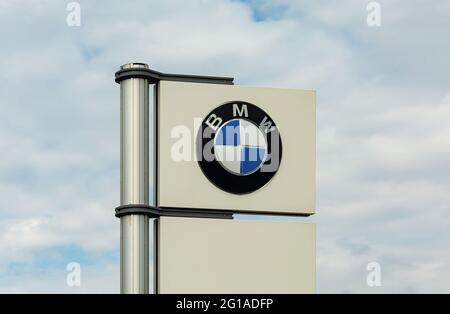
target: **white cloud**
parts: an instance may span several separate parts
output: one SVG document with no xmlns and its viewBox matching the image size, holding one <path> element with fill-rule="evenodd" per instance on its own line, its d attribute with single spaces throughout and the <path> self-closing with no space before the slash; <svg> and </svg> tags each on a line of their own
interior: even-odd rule
<svg viewBox="0 0 450 314">
<path fill-rule="evenodd" d="M 75 246 L 91 255 L 103 256 L 118 251 L 118 221 L 112 214 L 118 204 L 119 128 L 118 87 L 112 79 L 120 64 L 142 60 L 160 71 L 233 76 L 242 84 L 316 89 L 318 98 L 318 211 L 313 220 L 318 221 L 318 269 L 319 291 L 328 292 L 444 292 L 448 290 L 450 256 L 442 250 L 449 243 L 449 126 L 448 52 L 450 48 L 447 38 L 449 3 L 437 0 L 432 7 L 419 1 L 382 1 L 382 27 L 374 29 L 366 26 L 366 2 L 351 0 L 332 3 L 325 1 L 249 1 L 252 5 L 237 1 L 134 1 L 132 10 L 125 10 L 122 1 L 81 1 L 82 26 L 71 28 L 66 26 L 65 1 L 2 1 L 0 5 L 0 69 L 0 109 L 3 113 L 0 125 L 0 268 L 9 273 L 12 265 L 28 263 L 31 270 L 24 275 L 10 274 L 0 284 L 1 291 L 59 292 L 63 270 L 42 272 L 41 257 L 65 246 Z M 117 259 L 111 258 L 105 266 L 92 266 L 92 279 L 85 291 L 109 291 L 118 284 Z M 378 260 L 382 266 L 383 288 L 365 287 L 365 264 Z"/>
</svg>

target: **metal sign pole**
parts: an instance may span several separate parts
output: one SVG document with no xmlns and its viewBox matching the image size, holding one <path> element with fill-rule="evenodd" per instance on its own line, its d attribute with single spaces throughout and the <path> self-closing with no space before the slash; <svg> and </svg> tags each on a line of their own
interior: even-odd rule
<svg viewBox="0 0 450 314">
<path fill-rule="evenodd" d="M 148 65 L 143 63 L 130 63 L 121 66 L 119 71 L 115 72 L 115 81 L 120 84 L 121 131 L 121 195 L 120 206 L 116 208 L 116 217 L 120 217 L 120 248 L 121 252 L 120 271 L 121 293 L 147 294 L 149 290 L 149 218 L 156 218 L 162 215 L 182 216 L 191 215 L 197 216 L 200 214 L 195 211 L 184 213 L 174 210 L 158 208 L 155 201 L 153 205 L 149 205 L 149 84 L 157 85 L 161 80 L 203 83 L 228 84 L 233 84 L 233 78 L 175 74 L 164 73 L 149 69 Z M 231 214 L 217 213 L 212 213 L 208 215 L 229 218 Z M 155 111 L 152 127 L 156 127 Z M 153 187 L 156 187 L 155 177 L 152 177 Z M 156 136 L 152 141 L 156 148 Z M 155 89 L 155 97 L 157 97 L 157 89 Z M 155 173 L 158 170 L 153 165 Z M 156 192 L 153 199 L 157 197 Z M 154 104 L 156 107 L 157 99 Z"/>
<path fill-rule="evenodd" d="M 148 204 L 149 198 L 149 84 L 146 78 L 131 76 L 120 81 L 121 133 L 121 171 L 121 205 L 136 204 Z M 149 291 L 149 218 L 147 214 L 128 214 L 120 217 L 120 248 L 121 252 L 120 269 L 120 292 L 127 294 L 133 293 L 146 295 Z M 148 69 L 147 64 L 135 63 L 122 65 L 120 70 L 131 69 Z"/>
</svg>

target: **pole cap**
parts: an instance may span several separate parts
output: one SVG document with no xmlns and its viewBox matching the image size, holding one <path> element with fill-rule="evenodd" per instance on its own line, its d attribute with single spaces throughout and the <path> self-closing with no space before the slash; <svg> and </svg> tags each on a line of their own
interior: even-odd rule
<svg viewBox="0 0 450 314">
<path fill-rule="evenodd" d="M 121 66 L 120 67 L 121 70 L 135 68 L 140 68 L 149 69 L 149 68 L 148 64 L 144 63 L 140 63 L 138 62 L 136 63 L 130 63 L 124 64 Z"/>
</svg>

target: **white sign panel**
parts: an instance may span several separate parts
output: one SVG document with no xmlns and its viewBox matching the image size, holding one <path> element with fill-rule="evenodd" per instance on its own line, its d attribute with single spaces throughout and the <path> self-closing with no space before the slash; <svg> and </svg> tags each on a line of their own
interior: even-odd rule
<svg viewBox="0 0 450 314">
<path fill-rule="evenodd" d="M 314 91 L 287 89 L 261 88 L 228 85 L 162 81 L 158 84 L 157 119 L 157 154 L 156 163 L 157 174 L 156 206 L 163 208 L 181 208 L 227 210 L 239 212 L 268 212 L 306 215 L 313 214 L 315 210 L 315 95 Z"/>
<path fill-rule="evenodd" d="M 157 244 L 156 261 L 156 292 L 161 293 L 307 293 L 315 293 L 315 224 L 292 221 L 257 221 L 193 218 L 162 217 L 156 220 L 155 232 Z"/>
</svg>

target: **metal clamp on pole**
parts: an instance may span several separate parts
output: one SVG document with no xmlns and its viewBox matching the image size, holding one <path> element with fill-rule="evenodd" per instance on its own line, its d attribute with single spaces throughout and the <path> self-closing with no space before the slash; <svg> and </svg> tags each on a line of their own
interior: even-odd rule
<svg viewBox="0 0 450 314">
<path fill-rule="evenodd" d="M 116 207 L 115 212 L 115 216 L 119 218 L 120 218 L 126 215 L 138 214 L 141 215 L 147 215 L 148 218 L 157 218 L 161 215 L 159 210 L 153 206 L 142 204 L 129 204 L 127 205 L 123 205 Z"/>
<path fill-rule="evenodd" d="M 120 160 L 121 190 L 120 205 L 139 204 L 149 204 L 149 198 L 149 88 L 148 78 L 130 75 L 120 81 L 121 133 L 121 156 Z M 120 268 L 121 280 L 121 293 L 147 294 L 149 290 L 149 218 L 147 213 L 140 213 L 135 211 L 120 217 L 121 264 Z M 149 69 L 146 64 L 131 63 L 121 66 L 121 70 L 140 70 Z"/>
</svg>

